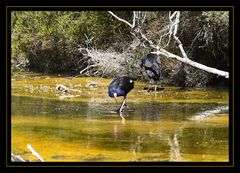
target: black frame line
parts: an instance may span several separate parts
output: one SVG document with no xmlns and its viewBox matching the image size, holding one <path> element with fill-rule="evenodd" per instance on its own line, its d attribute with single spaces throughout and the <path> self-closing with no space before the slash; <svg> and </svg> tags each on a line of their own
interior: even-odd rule
<svg viewBox="0 0 240 173">
<path fill-rule="evenodd" d="M 227 6 L 6 6 L 6 72 L 7 77 L 6 86 L 6 99 L 7 103 L 6 108 L 6 167 L 90 167 L 155 167 L 219 167 L 234 167 L 235 159 L 234 152 L 235 148 L 234 143 L 234 101 L 234 55 L 235 57 L 234 48 L 234 21 L 234 6 Z M 228 162 L 153 162 L 138 162 L 80 162 L 23 162 L 19 163 L 15 162 L 11 162 L 11 98 L 11 65 L 9 69 L 9 63 L 11 59 L 11 11 L 35 11 L 39 10 L 44 11 L 50 10 L 63 11 L 68 10 L 73 11 L 78 10 L 95 11 L 93 10 L 103 11 L 111 8 L 111 9 L 115 10 L 127 10 L 131 10 L 136 9 L 145 10 L 160 11 L 158 10 L 176 9 L 189 11 L 194 10 L 201 10 L 218 11 L 220 10 L 225 11 L 229 11 L 229 33 L 229 46 L 232 46 L 229 57 L 233 57 L 229 61 L 230 66 L 229 69 L 230 76 L 229 77 L 229 154 L 229 158 Z"/>
</svg>

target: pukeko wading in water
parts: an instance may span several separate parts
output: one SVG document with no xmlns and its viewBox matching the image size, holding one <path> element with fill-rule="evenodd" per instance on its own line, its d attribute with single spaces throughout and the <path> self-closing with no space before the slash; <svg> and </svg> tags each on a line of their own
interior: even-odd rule
<svg viewBox="0 0 240 173">
<path fill-rule="evenodd" d="M 123 96 L 124 98 L 120 108 L 119 108 L 118 112 L 120 113 L 120 117 L 121 117 L 123 121 L 125 120 L 122 114 L 126 100 L 126 97 L 129 92 L 134 88 L 134 81 L 135 79 L 125 76 L 121 77 L 119 77 L 113 80 L 110 84 L 108 88 L 108 93 L 110 97 L 113 97 L 117 102 L 117 97 Z"/>
<path fill-rule="evenodd" d="M 149 54 L 144 56 L 142 60 L 141 59 L 141 63 L 140 66 L 145 69 L 147 76 L 151 79 L 149 80 L 153 80 L 154 84 L 155 84 L 154 91 L 158 90 L 157 89 L 156 84 L 157 81 L 159 81 L 160 75 L 160 68 L 161 68 L 160 64 L 157 59 L 157 55 L 155 54 L 151 54 L 151 53 Z M 149 85 L 148 92 L 150 87 Z M 151 81 L 149 82 L 151 83 Z"/>
</svg>

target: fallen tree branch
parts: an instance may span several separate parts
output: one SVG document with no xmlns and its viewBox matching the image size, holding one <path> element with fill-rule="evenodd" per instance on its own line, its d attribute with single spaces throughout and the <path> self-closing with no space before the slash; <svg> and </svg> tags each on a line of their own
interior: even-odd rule
<svg viewBox="0 0 240 173">
<path fill-rule="evenodd" d="M 187 55 L 180 40 L 179 39 L 176 35 L 178 30 L 179 22 L 180 15 L 180 11 L 177 11 L 175 15 L 176 15 L 176 17 L 174 25 L 174 29 L 173 36 L 175 40 L 178 44 L 178 46 L 184 58 L 188 59 Z"/>
<path fill-rule="evenodd" d="M 145 36 L 145 33 L 144 35 L 138 27 L 138 30 L 133 30 L 133 32 L 137 32 L 136 34 L 132 34 L 136 36 L 140 35 L 142 39 L 143 39 L 149 43 L 150 47 L 151 47 L 158 51 L 152 52 L 158 55 L 163 55 L 169 58 L 174 58 L 184 63 L 192 66 L 197 68 L 208 72 L 214 74 L 225 77 L 225 78 L 229 78 L 229 73 L 225 71 L 219 70 L 215 68 L 209 67 L 205 65 L 195 62 L 189 59 L 187 55 L 179 38 L 176 36 L 178 28 L 179 23 L 180 13 L 179 11 L 175 11 L 173 14 L 169 14 L 170 23 L 171 23 L 169 33 L 168 31 L 169 37 L 169 41 L 172 34 L 174 38 L 177 43 L 183 57 L 176 55 L 167 51 L 159 46 L 160 42 L 158 45 L 154 45 L 153 41 L 152 41 Z M 113 12 L 109 11 L 108 12 L 118 20 L 125 23 L 126 24 L 132 28 L 136 25 L 135 24 L 131 25 L 130 23 L 114 14 Z M 135 22 L 135 17 L 136 15 L 134 11 L 134 17 L 133 22 Z M 175 15 L 175 22 L 172 22 L 172 20 L 174 17 Z"/>
<path fill-rule="evenodd" d="M 174 58 L 184 63 L 192 66 L 205 71 L 211 73 L 215 74 L 219 76 L 222 76 L 226 78 L 229 78 L 229 73 L 225 71 L 219 70 L 215 68 L 209 67 L 205 65 L 198 63 L 187 58 L 184 58 L 177 55 L 173 54 L 169 52 L 164 49 L 160 49 L 159 51 L 153 52 L 151 53 L 155 54 L 160 55 L 160 54 L 165 56 L 167 57 Z"/>
<path fill-rule="evenodd" d="M 75 91 L 82 93 L 82 91 L 80 90 L 72 89 L 65 86 L 61 84 L 56 84 L 56 88 L 57 90 L 61 90 L 62 87 L 64 90 L 64 92 Z"/>
<path fill-rule="evenodd" d="M 18 162 L 16 161 L 25 162 L 27 161 L 25 160 L 19 155 L 11 153 L 11 161 Z"/>
<path fill-rule="evenodd" d="M 27 148 L 31 151 L 33 155 L 37 157 L 41 162 L 45 162 L 44 161 L 40 155 L 34 150 L 30 144 L 27 144 Z"/>
<path fill-rule="evenodd" d="M 130 24 L 130 23 L 125 20 L 120 18 L 112 12 L 110 11 L 108 11 L 109 13 L 120 21 L 124 22 L 125 23 L 132 28 L 135 26 L 135 25 Z M 134 16 L 133 20 L 134 24 L 135 24 L 135 14 L 134 12 Z"/>
<path fill-rule="evenodd" d="M 80 71 L 80 75 L 81 74 L 90 68 L 99 66 L 96 64 L 92 65 L 90 65 L 85 68 L 84 69 Z"/>
</svg>

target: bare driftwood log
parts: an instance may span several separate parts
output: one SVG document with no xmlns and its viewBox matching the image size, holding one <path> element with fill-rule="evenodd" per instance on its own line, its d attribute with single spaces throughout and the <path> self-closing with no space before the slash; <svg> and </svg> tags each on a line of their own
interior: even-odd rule
<svg viewBox="0 0 240 173">
<path fill-rule="evenodd" d="M 67 87 L 61 84 L 56 84 L 56 90 L 60 91 L 65 94 L 66 92 L 68 95 L 63 95 L 59 96 L 60 99 L 69 98 L 73 98 L 81 96 L 80 94 L 74 95 L 70 95 L 69 96 L 70 91 L 73 91 L 81 93 L 83 92 L 81 90 L 73 89 Z"/>
<path fill-rule="evenodd" d="M 68 92 L 72 91 L 81 92 L 79 93 L 83 92 L 80 90 L 72 89 L 65 86 L 61 84 L 56 84 L 56 89 L 58 90 L 62 90 L 62 88 L 64 92 Z"/>
<path fill-rule="evenodd" d="M 43 158 L 34 150 L 30 144 L 27 144 L 27 148 L 31 151 L 33 155 L 37 157 L 41 162 L 44 162 Z"/>
<path fill-rule="evenodd" d="M 177 36 L 178 27 L 179 25 L 180 11 L 175 11 L 173 14 L 169 13 L 169 17 L 170 25 L 168 26 L 169 30 L 170 31 L 166 34 L 165 34 L 160 37 L 160 41 L 158 44 L 154 44 L 154 43 L 151 39 L 147 38 L 145 34 L 142 33 L 141 28 L 144 22 L 146 16 L 146 12 L 137 12 L 133 11 L 133 20 L 132 24 L 129 22 L 117 16 L 117 15 L 110 11 L 107 12 L 109 13 L 118 20 L 128 25 L 132 30 L 131 34 L 140 39 L 142 43 L 140 43 L 146 47 L 147 47 L 144 43 L 144 41 L 148 43 L 151 48 L 155 48 L 153 49 L 157 51 L 152 52 L 150 52 L 158 55 L 162 55 L 168 58 L 173 58 L 184 63 L 192 66 L 210 73 L 225 77 L 225 78 L 229 78 L 229 73 L 215 68 L 209 67 L 205 65 L 195 62 L 189 59 L 184 49 L 181 41 Z M 172 37 L 174 38 L 182 55 L 180 56 L 172 53 L 166 50 L 165 47 L 169 44 Z M 166 37 L 164 36 L 168 36 L 168 41 L 166 45 L 162 47 L 160 47 L 160 43 L 163 37 Z M 140 15 L 143 14 L 145 15 Z"/>
<path fill-rule="evenodd" d="M 26 160 L 24 159 L 19 155 L 12 153 L 11 154 L 11 161 L 16 162 L 26 162 Z"/>
<path fill-rule="evenodd" d="M 26 160 L 24 159 L 18 154 L 11 153 L 11 161 L 16 162 L 29 162 L 30 161 L 31 163 L 31 160 Z M 40 154 L 36 152 L 30 144 L 27 144 L 27 148 L 31 151 L 34 156 L 38 158 L 38 160 L 41 160 L 39 161 L 44 162 L 43 158 L 39 155 Z"/>
</svg>

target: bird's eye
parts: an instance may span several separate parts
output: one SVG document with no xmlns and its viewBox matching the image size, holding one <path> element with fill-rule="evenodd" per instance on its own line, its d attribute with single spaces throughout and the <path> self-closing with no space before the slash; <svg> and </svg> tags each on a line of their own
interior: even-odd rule
<svg viewBox="0 0 240 173">
<path fill-rule="evenodd" d="M 130 84 L 131 83 L 134 81 L 130 80 Z"/>
</svg>

